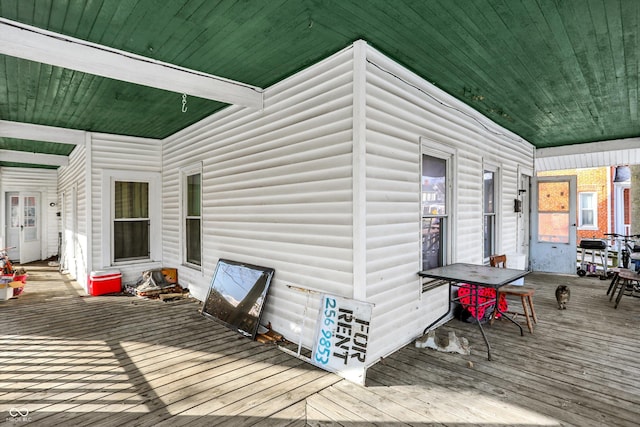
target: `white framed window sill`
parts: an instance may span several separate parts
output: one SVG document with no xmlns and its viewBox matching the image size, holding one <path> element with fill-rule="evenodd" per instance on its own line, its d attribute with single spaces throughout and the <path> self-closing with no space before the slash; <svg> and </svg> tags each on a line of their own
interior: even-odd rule
<svg viewBox="0 0 640 427">
<path fill-rule="evenodd" d="M 190 269 L 194 271 L 203 271 L 203 267 L 198 265 L 186 263 L 182 263 L 181 265 L 182 267 Z"/>
</svg>

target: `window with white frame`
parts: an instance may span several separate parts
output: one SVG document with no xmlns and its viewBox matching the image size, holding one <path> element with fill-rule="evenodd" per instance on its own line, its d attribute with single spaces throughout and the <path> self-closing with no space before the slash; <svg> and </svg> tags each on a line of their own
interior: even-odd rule
<svg viewBox="0 0 640 427">
<path fill-rule="evenodd" d="M 114 262 L 148 259 L 150 254 L 150 244 L 149 192 L 149 184 L 146 182 L 114 181 L 114 188 L 113 246 Z"/>
<path fill-rule="evenodd" d="M 183 261 L 186 265 L 190 265 L 200 267 L 202 262 L 201 238 L 201 234 L 202 182 L 201 166 L 198 165 L 182 171 L 183 181 Z"/>
<path fill-rule="evenodd" d="M 496 253 L 497 231 L 497 200 L 498 172 L 497 168 L 485 165 L 483 172 L 483 257 L 485 262 L 489 263 L 489 257 Z"/>
<path fill-rule="evenodd" d="M 593 192 L 582 192 L 578 194 L 579 200 L 579 227 L 584 228 L 589 228 L 593 229 L 597 228 L 597 193 Z"/>
<path fill-rule="evenodd" d="M 103 222 L 103 265 L 116 265 L 137 262 L 152 261 L 159 258 L 161 239 L 160 209 L 161 205 L 159 188 L 160 174 L 154 173 L 119 171 L 112 171 L 104 170 L 103 175 L 103 217 L 111 220 Z"/>
<path fill-rule="evenodd" d="M 422 270 L 447 265 L 451 235 L 450 231 L 451 205 L 451 169 L 452 155 L 423 149 L 422 161 L 421 186 L 422 243 Z"/>
</svg>

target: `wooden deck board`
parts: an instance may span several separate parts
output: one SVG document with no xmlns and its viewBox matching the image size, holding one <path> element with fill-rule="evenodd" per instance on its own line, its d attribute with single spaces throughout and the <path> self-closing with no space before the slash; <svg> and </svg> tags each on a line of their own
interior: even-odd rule
<svg viewBox="0 0 640 427">
<path fill-rule="evenodd" d="M 301 400 L 279 411 L 277 416 L 272 416 L 268 418 L 263 418 L 256 422 L 251 424 L 253 427 L 281 427 L 286 426 L 290 427 L 299 426 L 305 426 L 306 422 L 306 408 L 307 404 L 306 401 Z"/>
<path fill-rule="evenodd" d="M 448 354 L 409 345 L 368 369 L 366 387 L 356 385 L 305 363 L 272 346 L 250 341 L 199 314 L 200 304 L 189 300 L 167 303 L 120 296 L 88 297 L 76 283 L 46 267 L 28 266 L 30 278 L 24 293 L 17 299 L 0 302 L 0 320 L 6 326 L 0 340 L 0 408 L 7 415 L 10 408 L 29 408 L 30 425 L 50 427 L 74 425 L 201 426 L 226 425 L 238 426 L 389 425 L 518 425 L 633 426 L 640 417 L 640 366 L 637 362 L 640 339 L 640 298 L 624 297 L 617 311 L 605 295 L 609 282 L 593 278 L 530 274 L 525 283 L 536 288 L 534 300 L 539 319 L 533 334 L 520 336 L 515 326 L 505 320 L 484 326 L 492 346 L 494 361 L 486 361 L 486 349 L 476 325 L 453 320 L 440 328 L 439 333 L 451 331 L 470 340 L 472 355 Z M 558 283 L 570 284 L 572 295 L 567 310 L 558 310 L 553 292 Z"/>
</svg>

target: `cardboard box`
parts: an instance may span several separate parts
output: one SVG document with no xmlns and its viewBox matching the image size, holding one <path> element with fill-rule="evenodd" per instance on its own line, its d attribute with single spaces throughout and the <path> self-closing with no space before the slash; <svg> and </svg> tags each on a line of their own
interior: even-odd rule
<svg viewBox="0 0 640 427">
<path fill-rule="evenodd" d="M 8 300 L 12 298 L 14 289 L 7 283 L 0 283 L 0 300 Z"/>
<path fill-rule="evenodd" d="M 122 273 L 118 270 L 103 270 L 101 271 L 95 271 L 91 272 L 88 283 L 88 293 L 94 296 L 115 293 L 120 293 L 122 290 Z"/>
</svg>

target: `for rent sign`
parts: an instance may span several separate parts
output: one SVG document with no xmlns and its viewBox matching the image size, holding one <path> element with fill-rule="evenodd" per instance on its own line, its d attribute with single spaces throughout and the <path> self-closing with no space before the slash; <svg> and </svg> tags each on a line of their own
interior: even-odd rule
<svg viewBox="0 0 640 427">
<path fill-rule="evenodd" d="M 370 331 L 369 325 L 371 319 L 372 305 L 368 303 L 325 294 L 321 298 L 321 302 L 312 357 L 313 363 L 322 368 L 336 373 L 355 382 L 364 383 L 364 376 L 368 342 Z"/>
</svg>

